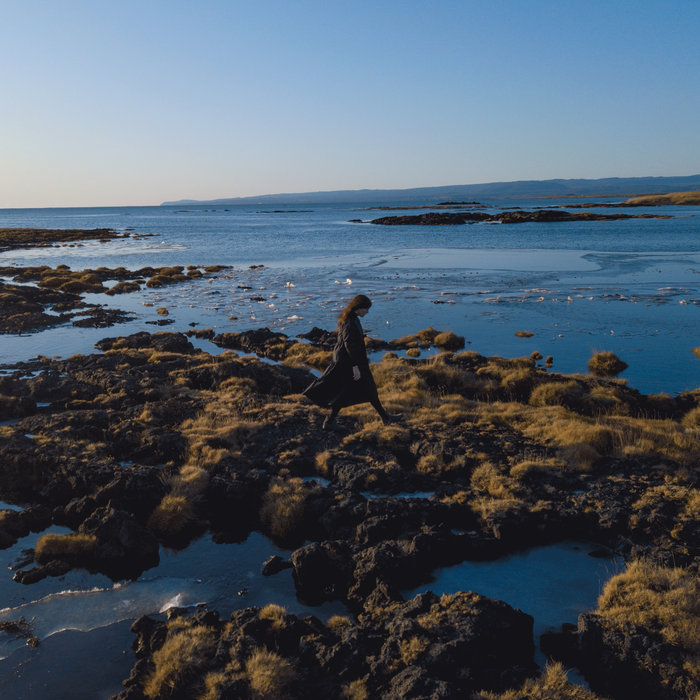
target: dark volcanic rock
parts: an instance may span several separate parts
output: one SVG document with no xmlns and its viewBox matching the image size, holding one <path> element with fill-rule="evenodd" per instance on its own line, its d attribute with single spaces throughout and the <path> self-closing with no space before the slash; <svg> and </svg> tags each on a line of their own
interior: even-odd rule
<svg viewBox="0 0 700 700">
<path fill-rule="evenodd" d="M 491 215 L 481 212 L 458 213 L 434 212 L 418 215 L 380 217 L 371 221 L 371 224 L 390 225 L 461 225 L 468 222 L 487 221 L 498 222 L 506 224 L 530 222 L 594 221 L 617 220 L 635 218 L 673 218 L 665 215 L 640 214 L 634 215 L 621 213 L 607 214 L 602 214 L 590 212 L 572 212 L 550 209 L 543 209 L 532 211 L 506 211 Z"/>
<path fill-rule="evenodd" d="M 460 225 L 470 222 L 474 222 L 491 220 L 491 216 L 485 213 L 479 212 L 462 212 L 458 213 L 438 212 L 439 213 L 432 212 L 418 215 L 392 216 L 378 218 L 371 221 L 372 224 L 387 225 Z"/>
<path fill-rule="evenodd" d="M 173 675 L 172 697 L 195 697 L 205 674 L 215 671 L 221 688 L 229 688 L 221 697 L 250 697 L 252 682 L 246 670 L 248 659 L 258 650 L 271 651 L 275 666 L 288 665 L 295 671 L 274 694 L 294 699 L 349 697 L 353 686 L 362 698 L 467 698 L 472 692 L 483 689 L 498 691 L 519 683 L 534 672 L 531 617 L 504 604 L 469 592 L 440 597 L 428 592 L 408 601 L 385 601 L 382 594 L 367 602 L 372 604 L 356 621 L 340 619 L 331 629 L 312 616 L 303 620 L 280 609 L 249 608 L 233 612 L 230 622 L 222 621 L 211 611 L 200 610 L 190 618 L 179 616 L 174 626 L 142 617 L 131 629 L 139 635 L 135 644 L 139 660 L 125 684 L 128 689 L 120 698 L 140 697 L 144 681 L 158 662 L 155 653 L 174 636 L 188 630 L 208 636 L 215 651 L 204 666 L 194 658 L 182 657 L 182 672 Z"/>
<path fill-rule="evenodd" d="M 136 577 L 143 571 L 156 565 L 159 560 L 159 547 L 157 539 L 150 531 L 136 521 L 128 512 L 115 510 L 111 507 L 106 506 L 97 509 L 80 527 L 80 532 L 95 535 L 99 542 L 92 561 L 92 565 L 115 579 Z"/>
<path fill-rule="evenodd" d="M 607 628 L 595 613 L 579 615 L 578 630 L 578 662 L 595 691 L 617 698 L 633 698 L 641 700 L 671 700 L 694 697 L 700 692 L 700 684 L 688 673 L 683 672 L 685 659 L 679 648 L 666 642 L 657 635 L 630 623 L 625 631 Z"/>
<path fill-rule="evenodd" d="M 213 343 L 222 347 L 254 353 L 266 357 L 279 360 L 283 358 L 286 351 L 293 344 L 284 333 L 270 331 L 269 327 L 238 333 L 224 333 L 217 335 L 211 339 Z"/>
</svg>

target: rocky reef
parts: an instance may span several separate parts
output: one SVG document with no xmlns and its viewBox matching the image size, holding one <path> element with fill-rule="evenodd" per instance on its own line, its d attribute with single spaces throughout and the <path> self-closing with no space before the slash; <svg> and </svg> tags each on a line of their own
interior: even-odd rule
<svg viewBox="0 0 700 700">
<path fill-rule="evenodd" d="M 532 222 L 541 223 L 580 221 L 601 221 L 620 220 L 636 218 L 674 218 L 668 215 L 646 214 L 632 214 L 620 213 L 604 214 L 592 212 L 572 212 L 556 209 L 540 209 L 532 211 L 521 210 L 509 211 L 504 211 L 494 214 L 476 211 L 466 212 L 433 212 L 417 215 L 379 217 L 368 222 L 379 225 L 460 225 L 468 223 L 486 222 L 508 224 Z"/>
<path fill-rule="evenodd" d="M 313 377 L 308 369 L 325 367 L 335 334 L 315 328 L 301 341 L 266 329 L 219 336 L 207 329 L 191 331 L 229 349 L 218 356 L 198 351 L 183 333 L 142 333 L 100 340 L 98 353 L 59 360 L 44 358 L 0 368 L 0 496 L 25 508 L 0 511 L 0 547 L 54 524 L 69 527 L 71 534 L 44 534 L 13 575 L 25 584 L 81 567 L 118 579 L 135 577 L 158 562 L 160 546 L 182 547 L 208 529 L 221 541 L 238 541 L 256 529 L 293 550 L 289 560 L 270 563 L 267 574 L 291 566 L 298 597 L 308 603 L 341 600 L 351 614 L 324 624 L 313 618 L 298 619 L 277 606 L 241 610 L 225 621 L 207 609 L 165 620 L 141 619 L 136 625 L 138 659 L 123 697 L 338 697 L 509 697 L 510 689 L 539 687 L 559 677 L 534 681 L 532 619 L 502 603 L 467 592 L 441 598 L 428 593 L 406 601 L 399 592 L 425 582 L 436 568 L 466 560 L 488 560 L 542 543 L 582 538 L 621 554 L 646 574 L 620 581 L 598 607 L 549 645 L 547 654 L 586 670 L 593 690 L 618 699 L 643 679 L 661 698 L 698 690 L 698 651 L 678 620 L 698 620 L 698 611 L 679 592 L 663 625 L 651 615 L 632 618 L 623 611 L 637 606 L 628 589 L 696 591 L 700 534 L 697 480 L 700 457 L 700 391 L 671 396 L 642 394 L 617 379 L 546 372 L 533 357 L 507 359 L 460 351 L 460 338 L 430 329 L 391 342 L 367 340 L 368 347 L 388 351 L 372 368 L 384 405 L 405 416 L 402 423 L 383 426 L 366 404 L 343 410 L 345 431 L 324 432 L 322 411 L 300 396 Z M 450 348 L 427 360 L 398 356 L 399 349 Z M 427 492 L 428 498 L 397 497 L 415 491 Z"/>
<path fill-rule="evenodd" d="M 229 267 L 224 265 L 198 266 L 145 267 L 137 270 L 123 268 L 72 269 L 63 263 L 53 268 L 47 265 L 23 267 L 15 266 L 0 266 L 0 296 L 0 333 L 23 333 L 41 330 L 71 322 L 73 326 L 102 328 L 133 320 L 135 316 L 127 312 L 84 301 L 82 295 L 86 293 L 103 293 L 110 296 L 138 291 L 143 287 L 158 288 L 212 276 Z M 0 251 L 49 246 L 60 244 L 74 246 L 86 240 L 105 242 L 116 239 L 146 237 L 153 234 L 133 234 L 128 231 L 120 233 L 109 229 L 76 230 L 32 229 L 0 229 Z"/>
</svg>

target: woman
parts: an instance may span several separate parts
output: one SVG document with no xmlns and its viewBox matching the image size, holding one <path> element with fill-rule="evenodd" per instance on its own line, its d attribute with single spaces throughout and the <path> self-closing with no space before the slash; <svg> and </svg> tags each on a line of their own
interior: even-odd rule
<svg viewBox="0 0 700 700">
<path fill-rule="evenodd" d="M 343 407 L 370 401 L 385 425 L 400 420 L 401 414 L 389 414 L 382 405 L 379 399 L 376 386 L 369 367 L 364 340 L 364 334 L 358 317 L 364 317 L 371 306 L 370 298 L 359 294 L 351 300 L 340 315 L 338 321 L 338 338 L 333 353 L 333 360 L 322 376 L 314 381 L 304 392 L 305 396 L 318 405 L 332 409 L 323 424 L 323 430 L 332 430 L 339 411 Z"/>
</svg>

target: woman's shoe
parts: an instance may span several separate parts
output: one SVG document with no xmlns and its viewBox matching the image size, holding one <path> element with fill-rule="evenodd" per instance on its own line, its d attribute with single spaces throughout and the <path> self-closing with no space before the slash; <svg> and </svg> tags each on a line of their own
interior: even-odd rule
<svg viewBox="0 0 700 700">
<path fill-rule="evenodd" d="M 394 414 L 386 413 L 382 418 L 382 422 L 386 425 L 393 423 L 397 423 L 401 421 L 404 415 L 400 413 Z"/>
<path fill-rule="evenodd" d="M 343 425 L 336 422 L 335 418 L 331 419 L 329 415 L 325 419 L 322 425 L 322 429 L 326 431 L 341 431 L 346 429 Z"/>
</svg>

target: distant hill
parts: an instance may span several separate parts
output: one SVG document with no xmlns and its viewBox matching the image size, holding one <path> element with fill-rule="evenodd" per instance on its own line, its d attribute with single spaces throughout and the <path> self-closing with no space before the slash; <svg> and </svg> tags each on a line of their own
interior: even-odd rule
<svg viewBox="0 0 700 700">
<path fill-rule="evenodd" d="M 414 202 L 467 201 L 490 198 L 504 198 L 523 199 L 541 197 L 612 196 L 629 197 L 637 195 L 656 194 L 693 190 L 700 190 L 700 174 L 691 176 L 585 179 L 560 179 L 519 181 L 388 190 L 346 190 L 299 193 L 271 194 L 250 197 L 228 198 L 208 200 L 183 200 L 164 202 L 162 206 L 257 204 L 300 204 Z"/>
</svg>

